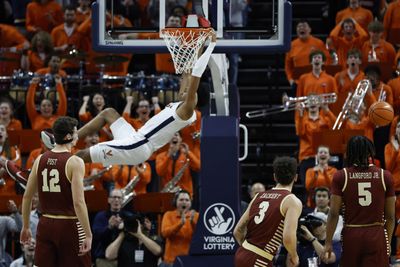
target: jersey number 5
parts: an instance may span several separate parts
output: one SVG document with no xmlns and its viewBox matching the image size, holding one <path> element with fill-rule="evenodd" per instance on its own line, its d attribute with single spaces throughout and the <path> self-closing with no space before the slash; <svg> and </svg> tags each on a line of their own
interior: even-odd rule
<svg viewBox="0 0 400 267">
<path fill-rule="evenodd" d="M 371 182 L 361 182 L 363 183 L 358 183 L 358 194 L 359 198 L 358 198 L 360 206 L 369 206 L 372 202 L 372 197 L 371 192 L 367 189 L 371 188 Z"/>
<path fill-rule="evenodd" d="M 269 202 L 265 201 L 264 201 L 260 203 L 259 206 L 260 209 L 258 215 L 257 214 L 254 218 L 254 222 L 257 224 L 260 224 L 263 220 L 265 216 L 265 214 L 269 206 Z"/>
<path fill-rule="evenodd" d="M 48 176 L 48 170 L 46 167 L 42 172 L 43 181 L 42 190 L 44 192 L 61 192 L 61 189 L 59 184 L 59 173 L 57 169 L 51 169 Z"/>
</svg>

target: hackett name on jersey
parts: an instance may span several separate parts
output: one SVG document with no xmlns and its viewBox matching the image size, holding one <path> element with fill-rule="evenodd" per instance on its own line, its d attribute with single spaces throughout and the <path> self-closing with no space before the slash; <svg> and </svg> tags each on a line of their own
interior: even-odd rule
<svg viewBox="0 0 400 267">
<path fill-rule="evenodd" d="M 378 172 L 356 172 L 352 173 L 349 173 L 349 178 L 352 179 L 372 179 L 370 178 L 379 179 L 380 177 L 380 176 Z"/>
</svg>

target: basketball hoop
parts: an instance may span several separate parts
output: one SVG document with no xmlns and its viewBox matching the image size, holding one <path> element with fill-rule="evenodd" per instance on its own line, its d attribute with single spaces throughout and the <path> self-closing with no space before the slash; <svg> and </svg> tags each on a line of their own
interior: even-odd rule
<svg viewBox="0 0 400 267">
<path fill-rule="evenodd" d="M 213 30 L 212 28 L 166 28 L 161 30 L 161 35 L 164 40 L 169 51 L 172 57 L 174 63 L 176 74 L 180 74 L 189 72 L 193 67 L 198 57 L 198 53 L 200 49 L 204 44 L 210 35 Z"/>
</svg>

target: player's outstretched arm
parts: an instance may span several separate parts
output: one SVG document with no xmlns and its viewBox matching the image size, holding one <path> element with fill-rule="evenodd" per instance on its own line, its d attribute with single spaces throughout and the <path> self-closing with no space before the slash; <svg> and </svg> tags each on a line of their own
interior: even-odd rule
<svg viewBox="0 0 400 267">
<path fill-rule="evenodd" d="M 385 219 L 385 228 L 387 232 L 389 243 L 392 239 L 392 237 L 395 226 L 395 207 L 396 197 L 394 196 L 392 197 L 387 197 L 385 200 L 385 211 L 384 215 Z"/>
<path fill-rule="evenodd" d="M 37 174 L 37 170 L 39 161 L 41 157 L 40 155 L 35 161 L 33 165 L 32 170 L 30 173 L 25 191 L 23 196 L 22 205 L 22 209 L 23 225 L 22 230 L 20 236 L 20 240 L 21 244 L 24 244 L 30 241 L 32 234 L 30 230 L 30 215 L 32 203 L 32 200 L 33 196 L 38 189 Z"/>
<path fill-rule="evenodd" d="M 67 167 L 67 172 L 69 177 L 71 177 L 71 186 L 73 202 L 75 212 L 82 227 L 85 234 L 85 239 L 80 249 L 80 253 L 83 254 L 91 250 L 92 234 L 91 232 L 87 209 L 84 196 L 84 188 L 83 184 L 84 172 L 85 168 L 83 160 L 79 157 L 73 156 L 69 161 Z"/>
<path fill-rule="evenodd" d="M 181 119 L 185 120 L 189 119 L 192 115 L 195 108 L 197 104 L 197 91 L 200 83 L 200 79 L 205 70 L 207 66 L 213 50 L 216 45 L 216 34 L 213 32 L 211 36 L 211 41 L 207 48 L 204 52 L 199 58 L 196 62 L 194 67 L 193 67 L 191 75 L 183 74 L 182 86 L 187 87 L 183 90 L 186 91 L 186 95 L 184 101 L 177 110 L 177 114 Z"/>
<path fill-rule="evenodd" d="M 282 210 L 285 215 L 284 227 L 283 232 L 283 244 L 287 251 L 288 251 L 288 255 L 291 262 L 289 263 L 293 266 L 297 266 L 299 260 L 297 252 L 297 238 L 296 233 L 298 225 L 298 221 L 301 214 L 302 209 L 302 205 L 300 200 L 296 197 L 294 195 L 290 195 L 290 196 L 286 198 L 282 204 Z"/>
</svg>

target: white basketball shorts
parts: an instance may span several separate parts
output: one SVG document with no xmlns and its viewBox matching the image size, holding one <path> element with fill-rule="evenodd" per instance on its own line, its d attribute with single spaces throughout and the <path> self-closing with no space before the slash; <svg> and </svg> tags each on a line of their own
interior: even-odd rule
<svg viewBox="0 0 400 267">
<path fill-rule="evenodd" d="M 115 164 L 122 165 L 136 165 L 142 163 L 148 159 L 155 151 L 163 146 L 171 140 L 174 134 L 183 128 L 193 123 L 196 119 L 196 114 L 194 111 L 191 118 L 185 121 L 179 118 L 175 111 L 181 102 L 175 102 L 169 104 L 159 113 L 154 116 L 148 121 L 137 131 L 122 117 L 117 120 L 110 126 L 114 139 L 110 141 L 100 143 L 90 147 L 90 155 L 93 162 L 99 162 L 106 166 Z"/>
</svg>

